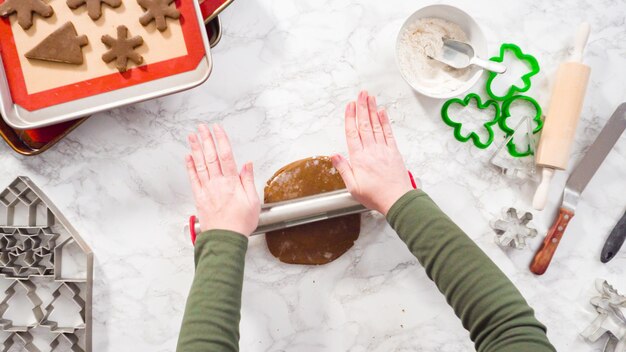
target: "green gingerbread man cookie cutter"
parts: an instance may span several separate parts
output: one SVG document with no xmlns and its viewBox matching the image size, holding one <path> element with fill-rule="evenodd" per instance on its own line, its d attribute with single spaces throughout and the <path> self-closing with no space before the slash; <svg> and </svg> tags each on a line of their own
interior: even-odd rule
<svg viewBox="0 0 626 352">
<path fill-rule="evenodd" d="M 502 105 L 501 117 L 498 123 L 501 130 L 506 133 L 507 137 L 515 133 L 514 129 L 507 125 L 507 119 L 511 117 L 510 108 L 514 101 L 521 100 L 531 104 L 535 110 L 535 116 L 531 119 L 536 123 L 536 127 L 532 131 L 533 135 L 539 132 L 543 128 L 542 111 L 541 107 L 536 100 L 528 96 L 520 95 L 516 95 L 504 101 Z M 525 157 L 533 154 L 534 149 L 529 145 L 525 151 L 519 151 L 517 146 L 514 142 L 513 138 L 507 143 L 507 148 L 510 155 L 517 158 Z M 533 138 L 530 135 L 529 138 Z"/>
<path fill-rule="evenodd" d="M 480 96 L 474 93 L 469 93 L 464 99 L 454 98 L 446 101 L 441 108 L 441 115 L 443 120 L 446 124 L 454 129 L 454 137 L 460 142 L 466 142 L 471 139 L 475 146 L 481 149 L 485 149 L 491 145 L 494 139 L 494 135 L 493 126 L 498 124 L 501 112 L 499 104 L 493 100 L 488 100 L 482 103 Z M 488 133 L 488 138 L 486 142 L 482 142 L 479 135 L 473 131 L 466 135 L 462 135 L 462 123 L 456 122 L 451 119 L 448 112 L 449 108 L 452 104 L 459 104 L 467 107 L 472 99 L 476 101 L 476 107 L 480 110 L 485 110 L 492 106 L 495 110 L 495 115 L 493 119 L 484 123 L 483 126 Z"/>
<path fill-rule="evenodd" d="M 527 91 L 531 88 L 531 82 L 530 78 L 540 72 L 540 67 L 536 58 L 531 55 L 523 53 L 519 46 L 511 43 L 505 43 L 501 45 L 499 56 L 490 58 L 491 61 L 502 63 L 504 60 L 505 52 L 512 52 L 517 59 L 526 63 L 530 70 L 530 71 L 522 76 L 521 79 L 524 85 L 520 87 L 512 85 L 504 96 L 499 96 L 494 93 L 491 87 L 493 81 L 498 74 L 490 71 L 486 84 L 486 90 L 488 94 L 492 99 L 502 101 L 508 100 L 516 94 L 519 93 L 523 93 Z"/>
</svg>

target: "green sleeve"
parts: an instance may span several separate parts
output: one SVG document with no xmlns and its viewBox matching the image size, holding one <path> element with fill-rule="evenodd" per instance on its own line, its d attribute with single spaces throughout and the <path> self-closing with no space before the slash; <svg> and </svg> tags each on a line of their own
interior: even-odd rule
<svg viewBox="0 0 626 352">
<path fill-rule="evenodd" d="M 410 191 L 399 199 L 388 212 L 387 219 L 425 269 L 427 274 L 435 283 L 468 331 L 477 351 L 482 352 L 533 352 L 556 351 L 546 337 L 546 329 L 535 317 L 533 311 L 513 284 L 472 240 L 442 212 L 432 200 L 422 191 Z"/>
<path fill-rule="evenodd" d="M 248 239 L 239 233 L 222 230 L 212 230 L 198 235 L 195 245 L 195 260 L 196 268 L 195 275 L 187 302 L 177 348 L 177 352 L 234 351 L 239 351 L 239 330 L 241 299 L 245 258 Z"/>
</svg>

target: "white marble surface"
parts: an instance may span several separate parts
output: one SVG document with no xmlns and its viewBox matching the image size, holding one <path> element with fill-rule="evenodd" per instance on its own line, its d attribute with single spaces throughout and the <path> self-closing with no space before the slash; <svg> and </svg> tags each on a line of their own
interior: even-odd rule
<svg viewBox="0 0 626 352">
<path fill-rule="evenodd" d="M 231 135 L 238 161 L 255 161 L 259 192 L 267 178 L 282 165 L 299 158 L 345 151 L 342 133 L 343 106 L 365 87 L 389 110 L 408 165 L 421 178 L 425 189 L 517 285 L 549 329 L 548 335 L 559 351 L 600 351 L 600 343 L 590 347 L 578 335 L 593 317 L 589 303 L 595 278 L 604 277 L 626 293 L 626 248 L 610 264 L 601 264 L 598 257 L 605 237 L 626 208 L 626 137 L 622 137 L 588 187 L 548 274 L 537 278 L 527 269 L 533 250 L 505 253 L 495 245 L 488 222 L 507 205 L 529 209 L 534 183 L 517 184 L 505 180 L 487 167 L 488 152 L 457 143 L 437 113 L 442 102 L 417 96 L 401 79 L 394 60 L 395 37 L 403 20 L 428 1 L 251 1 L 237 1 L 223 14 L 224 36 L 214 52 L 214 71 L 208 82 L 191 91 L 94 116 L 50 151 L 38 157 L 20 157 L 0 142 L 0 187 L 19 175 L 29 176 L 50 196 L 91 246 L 95 254 L 95 278 L 93 303 L 94 351 L 173 351 L 193 271 L 192 246 L 182 227 L 194 209 L 183 165 L 186 135 L 199 121 L 222 122 Z M 242 351 L 452 351 L 473 350 L 467 333 L 415 259 L 380 216 L 367 215 L 360 239 L 346 255 L 329 265 L 318 267 L 287 266 L 278 262 L 269 254 L 262 236 L 251 240 L 246 261 L 240 342 Z M 581 19 L 590 21 L 592 30 L 586 61 L 594 68 L 569 170 L 580 157 L 618 104 L 626 98 L 626 4 L 623 0 L 547 2 L 538 0 L 497 2 L 486 1 L 450 1 L 475 17 L 487 35 L 492 54 L 501 42 L 513 41 L 537 56 L 543 68 L 534 95 L 547 102 L 549 79 Z M 550 225 L 568 172 L 560 172 L 554 181 L 547 210 L 534 213 L 541 236 Z M 531 246 L 536 249 L 541 239 L 536 237 Z"/>
</svg>

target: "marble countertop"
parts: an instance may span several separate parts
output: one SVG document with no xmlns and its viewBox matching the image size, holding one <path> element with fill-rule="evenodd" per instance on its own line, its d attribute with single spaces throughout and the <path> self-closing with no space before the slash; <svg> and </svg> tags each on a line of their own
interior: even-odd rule
<svg viewBox="0 0 626 352">
<path fill-rule="evenodd" d="M 535 182 L 518 183 L 506 180 L 488 167 L 489 152 L 458 143 L 438 115 L 442 101 L 417 96 L 402 79 L 395 65 L 395 39 L 402 22 L 416 9 L 429 3 L 422 1 L 252 1 L 235 1 L 221 17 L 225 35 L 213 52 L 214 70 L 207 83 L 190 91 L 93 116 L 53 149 L 37 157 L 20 157 L 0 142 L 0 186 L 8 185 L 18 174 L 31 177 L 59 207 L 93 249 L 95 256 L 93 307 L 94 351 L 172 351 L 175 347 L 186 298 L 193 274 L 193 249 L 182 227 L 194 209 L 184 167 L 185 137 L 199 122 L 221 122 L 230 133 L 238 162 L 253 160 L 256 166 L 258 191 L 277 168 L 299 158 L 345 151 L 342 114 L 346 103 L 365 87 L 388 109 L 407 163 L 436 202 L 481 247 L 516 284 L 548 328 L 549 337 L 559 351 L 600 351 L 600 344 L 589 346 L 578 335 L 594 317 L 589 303 L 595 278 L 604 278 L 626 293 L 626 248 L 609 264 L 600 264 L 599 257 L 604 240 L 626 208 L 626 136 L 622 137 L 586 190 L 549 271 L 539 278 L 528 271 L 528 263 L 554 216 L 566 177 L 618 104 L 626 98 L 626 27 L 624 20 L 626 5 L 622 0 L 557 2 L 535 0 L 522 2 L 450 1 L 475 17 L 488 37 L 491 55 L 502 42 L 513 41 L 536 56 L 544 69 L 535 93 L 544 103 L 549 97 L 550 78 L 563 56 L 579 22 L 587 19 L 593 28 L 585 60 L 593 70 L 568 172 L 559 172 L 553 181 L 549 203 L 544 212 L 533 211 L 540 234 L 526 251 L 504 251 L 495 245 L 489 223 L 505 207 L 514 206 L 529 210 Z M 361 236 L 352 249 L 332 264 L 316 267 L 282 265 L 269 254 L 262 236 L 251 240 L 246 260 L 240 341 L 242 351 L 461 351 L 474 349 L 469 336 L 424 271 L 380 215 L 365 215 Z"/>
</svg>

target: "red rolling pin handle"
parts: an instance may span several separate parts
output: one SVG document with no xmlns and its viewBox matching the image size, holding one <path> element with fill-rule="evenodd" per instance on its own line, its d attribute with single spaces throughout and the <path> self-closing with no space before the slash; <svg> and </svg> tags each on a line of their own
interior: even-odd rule
<svg viewBox="0 0 626 352">
<path fill-rule="evenodd" d="M 541 275 L 545 273 L 551 261 L 565 231 L 568 224 L 574 215 L 573 211 L 561 207 L 555 222 L 548 232 L 540 248 L 535 255 L 531 263 L 530 268 L 531 272 L 537 275 Z"/>
<path fill-rule="evenodd" d="M 193 215 L 189 218 L 189 225 L 190 233 L 192 244 L 195 244 L 197 234 L 195 230 L 196 217 L 197 216 Z M 415 180 L 411 172 L 409 171 L 408 173 L 413 189 L 417 189 L 417 185 Z"/>
</svg>

